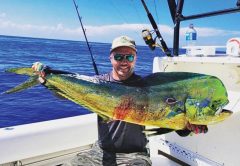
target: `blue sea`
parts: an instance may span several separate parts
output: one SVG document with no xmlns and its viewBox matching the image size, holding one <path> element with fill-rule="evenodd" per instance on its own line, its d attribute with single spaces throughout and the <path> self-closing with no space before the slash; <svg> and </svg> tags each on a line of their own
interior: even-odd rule
<svg viewBox="0 0 240 166">
<path fill-rule="evenodd" d="M 39 61 L 55 69 L 69 71 L 91 76 L 95 74 L 90 57 L 90 54 L 87 47 L 86 42 L 78 41 L 55 40 L 49 39 L 30 38 L 20 37 L 0 36 L 0 93 L 5 91 L 27 80 L 28 77 L 5 72 L 5 69 L 19 67 L 31 67 L 33 62 Z M 57 98 L 48 90 L 44 87 L 39 85 L 17 93 L 11 94 L 0 94 L 0 128 L 8 127 L 18 125 L 50 120 L 76 116 L 90 113 L 88 110 L 70 101 Z M 160 49 L 152 51 L 146 46 L 138 46 L 138 59 L 135 70 L 139 75 L 146 76 L 152 72 L 152 64 L 154 56 L 165 56 Z M 111 44 L 109 43 L 97 43 L 91 42 L 90 45 L 100 74 L 102 74 L 111 71 L 111 65 L 109 59 L 109 52 Z"/>
</svg>

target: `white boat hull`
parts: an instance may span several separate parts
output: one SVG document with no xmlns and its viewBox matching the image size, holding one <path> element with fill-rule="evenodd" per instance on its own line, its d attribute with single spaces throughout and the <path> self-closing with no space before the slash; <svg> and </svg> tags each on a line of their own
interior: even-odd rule
<svg viewBox="0 0 240 166">
<path fill-rule="evenodd" d="M 96 114 L 89 114 L 80 116 L 56 120 L 54 120 L 36 123 L 5 128 L 0 129 L 0 164 L 10 165 L 10 163 L 17 162 L 19 161 L 21 164 L 48 165 L 45 163 L 50 163 L 56 161 L 58 161 L 62 159 L 73 155 L 84 149 L 89 148 L 91 144 L 97 140 L 97 118 Z M 55 166 L 57 163 L 55 162 Z"/>
</svg>

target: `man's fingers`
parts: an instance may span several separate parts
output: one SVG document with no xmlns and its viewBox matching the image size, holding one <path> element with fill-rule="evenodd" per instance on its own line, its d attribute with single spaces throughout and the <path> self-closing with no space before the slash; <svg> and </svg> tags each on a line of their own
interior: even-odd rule
<svg viewBox="0 0 240 166">
<path fill-rule="evenodd" d="M 206 126 L 204 126 L 203 133 L 207 133 L 208 131 L 208 127 Z"/>
<path fill-rule="evenodd" d="M 200 128 L 198 126 L 194 126 L 195 130 L 194 128 L 194 133 L 197 134 L 202 131 L 198 129 Z"/>
<path fill-rule="evenodd" d="M 34 64 L 33 62 L 32 69 L 36 72 L 42 72 L 44 70 L 45 66 L 45 65 L 40 62 L 35 62 Z"/>
<path fill-rule="evenodd" d="M 38 79 L 41 84 L 44 84 L 46 80 L 44 78 L 40 77 Z"/>
<path fill-rule="evenodd" d="M 187 125 L 187 129 L 195 133 L 196 134 L 203 133 L 207 133 L 208 131 L 208 129 L 206 125 L 197 125 L 188 123 Z"/>
</svg>

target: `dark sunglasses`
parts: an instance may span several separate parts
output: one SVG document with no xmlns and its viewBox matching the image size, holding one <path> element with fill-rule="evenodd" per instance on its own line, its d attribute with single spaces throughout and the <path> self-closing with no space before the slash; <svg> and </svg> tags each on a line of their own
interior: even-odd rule
<svg viewBox="0 0 240 166">
<path fill-rule="evenodd" d="M 114 60 L 119 61 L 123 61 L 123 59 L 125 59 L 130 62 L 133 62 L 134 60 L 134 55 L 132 54 L 125 54 L 127 55 L 121 54 L 115 54 L 114 56 Z"/>
</svg>

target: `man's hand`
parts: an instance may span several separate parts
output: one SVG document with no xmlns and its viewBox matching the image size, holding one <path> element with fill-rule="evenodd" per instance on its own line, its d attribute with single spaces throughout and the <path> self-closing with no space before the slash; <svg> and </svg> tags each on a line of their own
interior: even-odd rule
<svg viewBox="0 0 240 166">
<path fill-rule="evenodd" d="M 35 62 L 34 64 L 33 62 L 32 68 L 35 72 L 36 75 L 39 75 L 39 78 L 38 79 L 41 84 L 44 84 L 46 80 L 45 81 L 46 72 L 45 74 L 44 70 L 46 66 L 44 65 L 40 62 Z"/>
<path fill-rule="evenodd" d="M 196 134 L 203 133 L 207 133 L 208 131 L 208 127 L 205 125 L 198 125 L 187 123 L 186 129 L 187 129 L 191 131 Z"/>
</svg>

